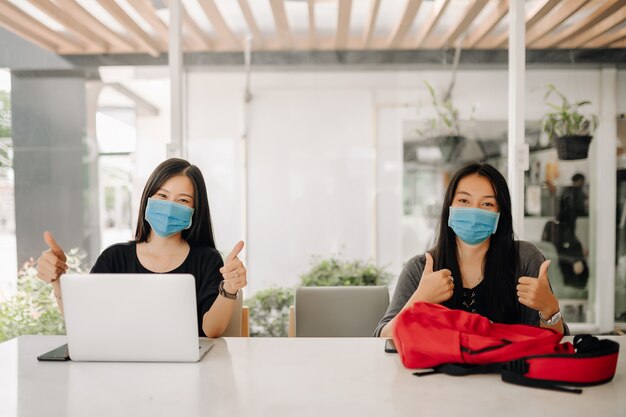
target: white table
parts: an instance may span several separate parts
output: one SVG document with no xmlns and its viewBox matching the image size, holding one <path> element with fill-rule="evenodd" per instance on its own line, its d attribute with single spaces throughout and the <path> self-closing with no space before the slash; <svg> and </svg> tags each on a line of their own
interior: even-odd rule
<svg viewBox="0 0 626 417">
<path fill-rule="evenodd" d="M 617 376 L 610 384 L 587 388 L 579 395 L 527 388 L 503 383 L 497 375 L 478 375 L 459 378 L 443 375 L 433 375 L 417 378 L 401 365 L 398 355 L 383 353 L 383 339 L 364 338 L 360 339 L 233 338 L 217 339 L 217 345 L 198 363 L 173 364 L 163 363 L 109 363 L 37 362 L 36 356 L 66 342 L 63 336 L 23 336 L 0 345 L 0 417 L 80 416 L 84 417 L 113 416 L 313 416 L 320 417 L 341 416 L 376 417 L 399 416 L 522 416 L 526 417 L 585 416 L 609 417 L 626 415 L 626 337 L 612 337 L 622 345 Z"/>
</svg>

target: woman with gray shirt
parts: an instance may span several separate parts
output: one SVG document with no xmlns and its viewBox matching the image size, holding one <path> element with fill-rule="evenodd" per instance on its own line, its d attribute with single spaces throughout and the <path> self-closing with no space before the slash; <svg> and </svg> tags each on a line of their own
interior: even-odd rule
<svg viewBox="0 0 626 417">
<path fill-rule="evenodd" d="M 562 319 L 558 300 L 551 290 L 547 272 L 550 263 L 532 243 L 514 240 L 510 196 L 506 180 L 492 165 L 473 163 L 462 168 L 452 176 L 445 195 L 436 244 L 432 250 L 409 260 L 400 275 L 396 289 L 388 310 L 376 328 L 375 336 L 391 337 L 396 315 L 418 301 L 442 304 L 447 307 L 480 314 L 495 322 L 537 325 L 553 329 L 562 333 L 567 332 L 567 328 Z"/>
</svg>

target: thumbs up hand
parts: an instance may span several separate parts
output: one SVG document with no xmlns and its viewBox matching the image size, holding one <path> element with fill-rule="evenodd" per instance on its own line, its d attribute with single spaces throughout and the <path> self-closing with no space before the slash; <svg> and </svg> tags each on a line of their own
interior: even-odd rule
<svg viewBox="0 0 626 417">
<path fill-rule="evenodd" d="M 421 301 L 433 303 L 441 303 L 451 298 L 454 288 L 454 280 L 450 270 L 446 269 L 442 269 L 437 271 L 433 271 L 433 257 L 428 253 L 425 254 L 426 260 L 425 265 L 418 287 L 407 303 L 407 306 L 412 306 L 416 301 Z"/>
<path fill-rule="evenodd" d="M 543 317 L 550 317 L 559 310 L 558 300 L 551 291 L 547 272 L 551 261 L 547 260 L 542 263 L 540 268 L 538 277 L 523 277 L 519 278 L 517 288 L 517 296 L 520 303 L 528 307 L 541 312 Z"/>
<path fill-rule="evenodd" d="M 238 255 L 244 247 L 244 241 L 239 241 L 224 261 L 224 266 L 219 269 L 224 279 L 224 290 L 231 294 L 235 294 L 240 289 L 247 285 L 247 270 L 239 258 Z"/>
<path fill-rule="evenodd" d="M 37 262 L 37 276 L 45 282 L 50 283 L 57 281 L 61 275 L 67 271 L 68 267 L 66 263 L 67 258 L 62 248 L 58 244 L 50 232 L 46 231 L 44 234 L 44 240 L 49 249 L 43 251 Z"/>
</svg>

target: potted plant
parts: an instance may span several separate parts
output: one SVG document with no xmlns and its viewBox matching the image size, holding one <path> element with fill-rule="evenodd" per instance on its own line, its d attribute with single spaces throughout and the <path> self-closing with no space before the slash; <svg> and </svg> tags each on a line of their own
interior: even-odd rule
<svg viewBox="0 0 626 417">
<path fill-rule="evenodd" d="M 311 269 L 300 276 L 300 286 L 352 286 L 387 285 L 391 281 L 392 275 L 386 270 L 368 262 L 359 260 L 349 261 L 341 260 L 338 255 L 329 258 L 313 257 L 311 261 Z M 250 321 L 250 336 L 261 337 L 283 337 L 288 335 L 289 316 L 293 313 L 294 292 L 293 288 L 271 287 L 256 293 L 253 297 L 246 300 L 245 304 L 249 307 Z"/>
<path fill-rule="evenodd" d="M 314 256 L 311 262 L 312 266 L 310 270 L 300 276 L 302 286 L 365 286 L 386 285 L 390 282 L 392 277 L 390 273 L 379 267 L 371 263 L 359 260 L 349 261 L 340 259 L 337 255 L 326 259 L 320 257 Z"/>
<path fill-rule="evenodd" d="M 257 337 L 286 337 L 288 334 L 287 330 L 288 324 L 289 309 L 293 302 L 293 289 L 281 287 L 271 287 L 266 289 L 259 291 L 252 297 L 245 300 L 245 305 L 249 307 L 250 321 L 250 336 Z"/>
<path fill-rule="evenodd" d="M 466 138 L 461 133 L 459 114 L 458 110 L 454 105 L 449 91 L 441 98 L 439 98 L 434 88 L 428 81 L 424 80 L 424 83 L 428 90 L 431 98 L 431 104 L 436 114 L 436 116 L 427 120 L 426 125 L 424 129 L 417 129 L 417 134 L 426 139 L 421 143 L 425 146 L 435 146 L 439 148 L 445 162 L 457 161 L 457 162 L 466 143 Z"/>
<path fill-rule="evenodd" d="M 545 104 L 553 110 L 546 113 L 542 120 L 542 126 L 543 130 L 554 143 L 558 154 L 558 158 L 562 160 L 569 160 L 586 159 L 588 155 L 588 151 L 592 136 L 596 129 L 598 120 L 597 116 L 593 114 L 584 114 L 579 111 L 580 107 L 591 104 L 589 100 L 581 100 L 570 102 L 554 85 L 550 84 L 544 97 Z M 547 100 L 554 95 L 560 99 L 561 103 L 557 105 Z"/>
</svg>

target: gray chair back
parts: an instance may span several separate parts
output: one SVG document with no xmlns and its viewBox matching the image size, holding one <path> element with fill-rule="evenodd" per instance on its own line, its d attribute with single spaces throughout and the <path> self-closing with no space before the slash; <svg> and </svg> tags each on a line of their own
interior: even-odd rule
<svg viewBox="0 0 626 417">
<path fill-rule="evenodd" d="M 297 287 L 295 291 L 295 336 L 300 337 L 371 337 L 378 323 L 385 313 L 389 304 L 389 292 L 386 286 L 347 286 L 345 287 Z"/>
</svg>

